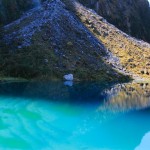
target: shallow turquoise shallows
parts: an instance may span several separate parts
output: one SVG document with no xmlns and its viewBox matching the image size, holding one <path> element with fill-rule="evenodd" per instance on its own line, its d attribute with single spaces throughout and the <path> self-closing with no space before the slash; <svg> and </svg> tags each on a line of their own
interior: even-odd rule
<svg viewBox="0 0 150 150">
<path fill-rule="evenodd" d="M 128 83 L 124 84 L 108 85 L 100 83 L 77 83 L 67 82 L 63 83 L 59 82 L 35 82 L 29 83 L 26 82 L 22 83 L 0 83 L 0 150 L 150 150 L 150 87 L 149 83 Z"/>
</svg>

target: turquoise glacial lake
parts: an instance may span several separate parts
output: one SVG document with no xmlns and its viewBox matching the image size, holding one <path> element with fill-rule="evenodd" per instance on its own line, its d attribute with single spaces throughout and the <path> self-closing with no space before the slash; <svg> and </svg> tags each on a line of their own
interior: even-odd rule
<svg viewBox="0 0 150 150">
<path fill-rule="evenodd" d="M 150 150 L 150 83 L 130 83 L 110 85 L 99 83 L 92 83 L 50 82 L 33 82 L 13 83 L 1 82 L 0 85 L 0 150 Z"/>
</svg>

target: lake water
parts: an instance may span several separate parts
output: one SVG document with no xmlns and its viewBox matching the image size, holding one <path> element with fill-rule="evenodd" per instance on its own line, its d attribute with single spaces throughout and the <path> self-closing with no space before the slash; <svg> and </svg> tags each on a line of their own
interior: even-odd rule
<svg viewBox="0 0 150 150">
<path fill-rule="evenodd" d="M 50 82 L 26 82 L 22 83 L 0 83 L 0 150 L 150 150 L 150 87 L 149 83 L 129 83 L 123 84 L 107 85 L 100 83 L 92 83 Z"/>
</svg>

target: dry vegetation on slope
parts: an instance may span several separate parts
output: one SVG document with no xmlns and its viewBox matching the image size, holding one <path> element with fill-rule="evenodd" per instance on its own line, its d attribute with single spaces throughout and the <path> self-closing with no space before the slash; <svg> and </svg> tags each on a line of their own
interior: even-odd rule
<svg viewBox="0 0 150 150">
<path fill-rule="evenodd" d="M 75 11 L 78 16 L 81 20 L 92 33 L 104 44 L 106 48 L 116 56 L 118 57 L 123 68 L 119 68 L 127 72 L 128 72 L 134 76 L 134 78 L 138 77 L 146 79 L 150 79 L 150 44 L 147 43 L 136 39 L 129 36 L 123 32 L 118 29 L 114 26 L 110 24 L 104 19 L 91 10 L 84 7 L 80 4 L 74 1 L 73 6 Z"/>
<path fill-rule="evenodd" d="M 106 81 L 104 80 L 115 81 L 127 79 L 117 72 L 126 73 L 134 77 L 141 78 L 150 79 L 150 45 L 142 41 L 139 41 L 129 36 L 110 24 L 103 18 L 98 15 L 93 11 L 83 6 L 78 2 L 69 0 L 55 0 L 53 1 L 49 0 L 43 4 L 41 8 L 31 10 L 18 20 L 8 25 L 3 28 L 3 42 L 7 44 L 6 48 L 1 48 L 0 60 L 3 61 L 0 66 L 0 72 L 5 75 L 30 78 L 40 77 L 57 78 L 62 78 L 63 75 L 67 73 L 73 73 L 77 79 L 88 80 L 99 80 Z"/>
</svg>

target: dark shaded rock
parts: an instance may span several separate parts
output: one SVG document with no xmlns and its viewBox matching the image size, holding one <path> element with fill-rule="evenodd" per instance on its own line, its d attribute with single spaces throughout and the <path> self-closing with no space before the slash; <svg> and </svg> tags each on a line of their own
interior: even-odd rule
<svg viewBox="0 0 150 150">
<path fill-rule="evenodd" d="M 98 0 L 100 1 L 94 0 L 79 0 L 82 4 L 96 11 L 99 15 L 103 16 L 103 17 L 123 31 L 137 38 L 142 39 L 148 42 L 150 42 L 150 9 L 148 0 Z"/>
</svg>

